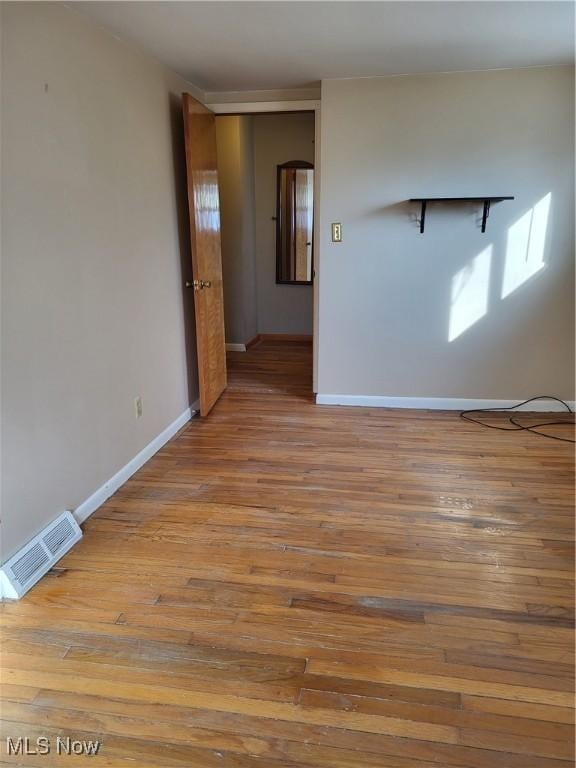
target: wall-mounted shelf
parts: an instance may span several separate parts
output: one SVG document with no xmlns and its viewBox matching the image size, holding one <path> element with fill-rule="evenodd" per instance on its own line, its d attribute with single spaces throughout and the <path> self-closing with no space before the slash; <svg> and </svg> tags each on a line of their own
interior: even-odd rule
<svg viewBox="0 0 576 768">
<path fill-rule="evenodd" d="M 481 232 L 486 232 L 486 224 L 490 209 L 491 203 L 501 202 L 507 200 L 513 200 L 514 196 L 472 196 L 470 197 L 439 197 L 417 198 L 411 198 L 409 202 L 416 202 L 421 204 L 420 229 L 420 233 L 424 233 L 426 211 L 428 203 L 448 203 L 471 202 L 483 203 L 483 211 Z"/>
</svg>

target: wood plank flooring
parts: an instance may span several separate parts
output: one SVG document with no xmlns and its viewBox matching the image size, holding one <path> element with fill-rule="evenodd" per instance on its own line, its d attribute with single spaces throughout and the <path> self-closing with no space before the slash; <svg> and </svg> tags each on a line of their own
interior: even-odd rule
<svg viewBox="0 0 576 768">
<path fill-rule="evenodd" d="M 194 419 L 86 523 L 84 540 L 20 602 L 2 606 L 2 765 L 75 766 L 199 768 L 563 768 L 572 765 L 573 723 L 573 446 L 527 434 L 494 432 L 461 421 L 456 413 L 399 411 L 314 406 L 311 394 L 311 348 L 308 344 L 265 342 L 244 353 L 230 353 L 230 387 L 207 420 Z M 42 736 L 102 740 L 98 756 L 7 756 L 4 736 Z"/>
</svg>

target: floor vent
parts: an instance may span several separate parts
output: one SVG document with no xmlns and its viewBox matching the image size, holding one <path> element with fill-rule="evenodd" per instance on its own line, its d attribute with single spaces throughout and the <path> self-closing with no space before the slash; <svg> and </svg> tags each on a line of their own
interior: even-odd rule
<svg viewBox="0 0 576 768">
<path fill-rule="evenodd" d="M 0 598 L 19 599 L 83 536 L 81 530 L 73 516 L 70 512 L 64 512 L 46 528 L 3 565 L 0 571 Z"/>
</svg>

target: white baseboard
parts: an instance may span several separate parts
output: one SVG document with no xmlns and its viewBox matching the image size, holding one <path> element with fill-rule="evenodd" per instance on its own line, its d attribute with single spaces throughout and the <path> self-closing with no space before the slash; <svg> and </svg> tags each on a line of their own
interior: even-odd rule
<svg viewBox="0 0 576 768">
<path fill-rule="evenodd" d="M 197 412 L 197 402 L 187 409 L 173 422 L 122 468 L 73 511 L 74 517 L 80 525 L 114 493 L 185 425 Z"/>
<path fill-rule="evenodd" d="M 462 410 L 510 407 L 522 401 L 522 397 L 514 400 L 478 399 L 457 398 L 393 397 L 382 396 L 360 395 L 320 394 L 316 394 L 316 404 L 323 405 L 358 406 L 365 407 L 444 410 Z M 552 412 L 565 410 L 561 404 L 553 400 L 539 400 L 523 406 L 520 410 L 536 412 Z M 575 409 L 576 401 L 566 401 L 571 409 Z"/>
<path fill-rule="evenodd" d="M 245 344 L 235 343 L 226 343 L 225 347 L 227 351 L 246 352 L 246 346 Z"/>
</svg>

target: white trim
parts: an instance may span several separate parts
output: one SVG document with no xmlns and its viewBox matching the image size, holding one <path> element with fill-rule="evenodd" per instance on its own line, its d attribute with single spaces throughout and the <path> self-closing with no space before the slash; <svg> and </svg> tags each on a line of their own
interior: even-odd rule
<svg viewBox="0 0 576 768">
<path fill-rule="evenodd" d="M 73 511 L 75 519 L 81 524 L 112 495 L 186 424 L 196 413 L 196 403 L 191 407 L 187 408 L 183 413 L 112 477 L 99 488 Z"/>
<path fill-rule="evenodd" d="M 435 410 L 462 410 L 513 407 L 523 399 L 509 400 L 454 398 L 396 397 L 362 395 L 316 394 L 316 404 L 323 405 L 358 406 L 362 407 L 381 408 L 426 409 Z M 561 404 L 553 400 L 539 400 L 522 407 L 518 410 L 537 412 L 554 412 L 564 410 Z M 575 409 L 576 401 L 566 401 L 571 409 Z"/>
<path fill-rule="evenodd" d="M 311 99 L 309 100 L 277 101 L 257 102 L 240 102 L 206 103 L 206 107 L 216 114 L 248 114 L 278 112 L 315 111 L 320 108 L 320 100 Z"/>
<path fill-rule="evenodd" d="M 319 107 L 315 112 L 315 119 L 314 170 L 313 223 L 313 268 L 314 272 L 313 279 L 313 392 L 316 393 L 318 389 L 318 363 L 319 341 L 319 301 L 321 241 L 320 234 L 321 158 L 321 111 Z"/>
<path fill-rule="evenodd" d="M 204 93 L 204 103 L 207 105 L 211 103 L 226 103 L 263 102 L 261 101 L 273 102 L 277 101 L 314 100 L 320 99 L 321 95 L 321 86 L 320 85 L 310 88 L 259 90 L 227 91 L 212 91 Z"/>
<path fill-rule="evenodd" d="M 226 343 L 225 347 L 227 351 L 246 352 L 246 346 L 245 344 L 237 343 Z"/>
</svg>

